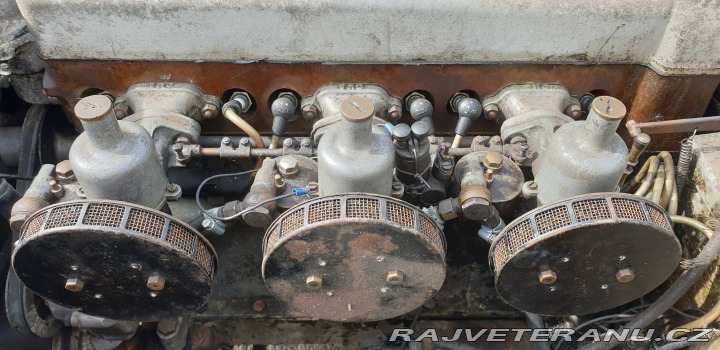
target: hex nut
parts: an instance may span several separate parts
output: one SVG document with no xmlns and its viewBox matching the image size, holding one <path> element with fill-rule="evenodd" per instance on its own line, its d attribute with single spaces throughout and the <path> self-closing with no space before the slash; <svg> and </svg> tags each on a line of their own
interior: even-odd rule
<svg viewBox="0 0 720 350">
<path fill-rule="evenodd" d="M 201 109 L 201 111 L 203 118 L 207 119 L 211 119 L 217 117 L 219 113 L 219 107 L 216 105 L 212 103 L 206 103 Z"/>
<path fill-rule="evenodd" d="M 404 278 L 404 274 L 400 271 L 396 270 L 392 270 L 387 273 L 386 279 L 387 283 L 395 285 L 401 284 L 403 282 Z"/>
<path fill-rule="evenodd" d="M 74 277 L 72 278 L 68 278 L 65 284 L 65 289 L 69 291 L 77 293 L 82 291 L 84 288 L 84 282 L 78 278 Z"/>
<path fill-rule="evenodd" d="M 150 290 L 159 291 L 164 289 L 165 284 L 165 280 L 162 276 L 158 275 L 153 275 L 148 278 L 147 282 L 147 286 Z"/>
<path fill-rule="evenodd" d="M 540 283 L 547 284 L 552 284 L 556 282 L 557 280 L 557 276 L 555 272 L 551 270 L 545 270 L 541 272 L 540 271 L 539 278 Z"/>
<path fill-rule="evenodd" d="M 280 159 L 278 163 L 278 169 L 283 176 L 288 176 L 295 175 L 298 171 L 299 166 L 296 158 L 288 156 L 285 156 Z"/>
<path fill-rule="evenodd" d="M 55 168 L 55 172 L 57 176 L 63 179 L 69 179 L 73 177 L 74 175 L 71 164 L 70 164 L 69 160 L 63 160 L 57 164 Z"/>
<path fill-rule="evenodd" d="M 388 108 L 388 118 L 391 120 L 395 121 L 400 119 L 402 115 L 402 109 L 399 105 L 393 105 Z"/>
<path fill-rule="evenodd" d="M 495 120 L 498 118 L 499 114 L 499 109 L 497 105 L 495 104 L 488 104 L 483 107 L 483 109 L 485 114 L 485 118 L 488 120 Z"/>
<path fill-rule="evenodd" d="M 501 168 L 503 163 L 503 156 L 499 152 L 491 151 L 489 152 L 488 152 L 483 160 L 484 165 L 488 168 L 491 169 L 496 170 Z"/>
<path fill-rule="evenodd" d="M 313 104 L 303 107 L 303 115 L 306 120 L 313 120 L 317 118 L 318 116 L 318 108 Z"/>
<path fill-rule="evenodd" d="M 570 104 L 565 110 L 565 114 L 569 116 L 574 119 L 579 119 L 582 115 L 582 109 L 580 105 L 578 104 Z"/>
<path fill-rule="evenodd" d="M 445 220 L 451 220 L 456 218 L 459 216 L 454 207 L 452 203 L 452 199 L 447 199 L 440 202 L 439 201 L 438 208 L 438 212 L 441 217 Z"/>
<path fill-rule="evenodd" d="M 317 275 L 311 275 L 306 278 L 306 286 L 308 289 L 315 290 L 319 289 L 322 287 L 323 281 L 322 277 Z"/>
<path fill-rule="evenodd" d="M 634 273 L 631 269 L 627 268 L 619 270 L 616 274 L 616 278 L 619 282 L 624 283 L 631 282 L 635 277 Z"/>
</svg>

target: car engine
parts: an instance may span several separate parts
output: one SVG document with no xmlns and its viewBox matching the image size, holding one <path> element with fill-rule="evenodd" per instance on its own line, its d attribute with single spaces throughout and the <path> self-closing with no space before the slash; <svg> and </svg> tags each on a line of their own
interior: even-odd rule
<svg viewBox="0 0 720 350">
<path fill-rule="evenodd" d="M 389 349 L 676 349 L 680 346 L 715 346 L 720 313 L 717 257 L 720 249 L 720 55 L 720 13 L 717 2 L 684 0 L 594 1 L 369 1 L 228 0 L 172 1 L 0 0 L 0 229 L 3 284 L 9 348 L 50 348 L 59 350 L 312 348 Z M 482 331 L 520 329 L 583 334 L 599 328 L 601 340 L 554 337 L 539 342 L 534 333 L 504 341 L 452 336 Z M 605 336 L 631 329 L 649 337 L 627 341 Z"/>
</svg>

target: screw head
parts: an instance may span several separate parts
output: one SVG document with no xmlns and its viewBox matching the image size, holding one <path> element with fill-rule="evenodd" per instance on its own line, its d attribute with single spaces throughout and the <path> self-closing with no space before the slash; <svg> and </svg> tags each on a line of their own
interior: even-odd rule
<svg viewBox="0 0 720 350">
<path fill-rule="evenodd" d="M 634 273 L 631 269 L 627 268 L 619 270 L 616 274 L 616 278 L 619 282 L 624 283 L 631 282 L 635 277 Z"/>
<path fill-rule="evenodd" d="M 240 145 L 244 146 L 248 146 L 250 143 L 250 139 L 246 137 L 242 137 L 244 138 L 241 138 L 239 144 L 240 142 Z"/>
<path fill-rule="evenodd" d="M 228 146 L 229 144 L 230 146 L 232 142 L 230 138 L 228 137 L 223 137 L 221 141 L 222 144 Z"/>
<path fill-rule="evenodd" d="M 535 181 L 531 181 L 528 185 L 528 188 L 532 190 L 534 190 L 538 189 L 538 185 Z"/>
<path fill-rule="evenodd" d="M 319 289 L 322 287 L 323 281 L 322 277 L 317 275 L 311 275 L 306 278 L 306 286 L 308 289 L 315 290 Z"/>
<path fill-rule="evenodd" d="M 557 276 L 555 272 L 551 270 L 545 270 L 539 273 L 539 281 L 544 284 L 552 284 L 556 282 L 557 280 Z"/>
<path fill-rule="evenodd" d="M 293 140 L 289 138 L 287 138 L 283 141 L 283 145 L 286 147 L 292 147 L 293 145 Z"/>
<path fill-rule="evenodd" d="M 69 291 L 77 293 L 82 291 L 84 288 L 84 282 L 78 278 L 68 278 L 65 284 L 65 289 Z"/>
<path fill-rule="evenodd" d="M 153 275 L 148 278 L 147 283 L 147 287 L 152 290 L 157 291 L 163 290 L 164 288 L 165 280 L 162 276 L 158 275 Z"/>
<path fill-rule="evenodd" d="M 386 279 L 387 283 L 395 285 L 401 284 L 403 282 L 404 278 L 404 274 L 400 271 L 396 270 L 392 270 L 387 273 Z"/>
</svg>

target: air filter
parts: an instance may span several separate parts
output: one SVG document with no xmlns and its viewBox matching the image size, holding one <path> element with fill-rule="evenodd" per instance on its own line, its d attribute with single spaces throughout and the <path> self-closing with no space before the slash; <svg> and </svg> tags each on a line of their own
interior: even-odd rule
<svg viewBox="0 0 720 350">
<path fill-rule="evenodd" d="M 268 287 L 275 297 L 287 304 L 290 309 L 315 318 L 338 321 L 370 321 L 391 318 L 411 311 L 421 306 L 439 290 L 445 279 L 445 242 L 443 233 L 436 223 L 416 208 L 396 199 L 374 195 L 352 193 L 317 198 L 295 206 L 276 219 L 267 231 L 264 242 L 263 276 Z"/>
<path fill-rule="evenodd" d="M 51 206 L 37 212 L 26 220 L 12 257 L 12 265 L 18 277 L 28 288 L 49 301 L 90 315 L 120 320 L 153 321 L 203 309 L 210 294 L 217 263 L 215 251 L 209 243 L 194 229 L 166 214 L 146 207 L 115 201 L 84 200 L 63 203 Z"/>
<path fill-rule="evenodd" d="M 514 307 L 529 312 L 545 315 L 571 315 L 592 313 L 616 307 L 638 298 L 657 287 L 670 276 L 677 266 L 681 256 L 681 247 L 673 232 L 669 216 L 657 205 L 641 197 L 616 193 L 597 193 L 575 197 L 538 208 L 525 214 L 508 225 L 492 243 L 489 259 L 495 273 L 496 288 L 501 297 Z"/>
</svg>

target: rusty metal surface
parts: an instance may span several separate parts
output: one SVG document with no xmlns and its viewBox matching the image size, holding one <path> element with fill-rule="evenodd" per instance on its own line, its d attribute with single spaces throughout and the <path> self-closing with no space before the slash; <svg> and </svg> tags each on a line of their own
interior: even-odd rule
<svg viewBox="0 0 720 350">
<path fill-rule="evenodd" d="M 108 61 L 47 60 L 48 71 L 54 82 L 47 90 L 47 95 L 57 97 L 66 110 L 71 110 L 85 90 L 95 88 L 108 91 L 116 96 L 121 95 L 133 84 L 145 82 L 194 82 L 207 94 L 218 96 L 231 89 L 244 89 L 252 95 L 257 105 L 249 121 L 262 133 L 270 133 L 272 121 L 270 110 L 271 98 L 280 89 L 291 89 L 303 97 L 313 95 L 321 86 L 332 83 L 370 83 L 382 85 L 392 94 L 401 98 L 416 90 L 423 90 L 435 106 L 434 122 L 437 134 L 449 134 L 453 132 L 457 118 L 446 105 L 456 91 L 469 90 L 481 97 L 493 94 L 505 85 L 530 82 L 562 83 L 575 96 L 594 90 L 619 98 L 628 106 L 628 119 L 639 122 L 701 117 L 720 81 L 720 76 L 663 77 L 647 68 L 637 65 L 476 64 L 438 65 L 344 64 L 329 65 L 309 63 L 286 64 L 261 62 L 245 64 L 213 62 Z M 203 134 L 218 134 L 239 133 L 236 127 L 222 118 L 216 118 L 203 124 Z M 494 122 L 481 118 L 470 128 L 470 134 L 498 134 L 499 128 Z M 290 134 L 304 134 L 310 131 L 311 124 L 302 117 L 288 123 L 286 131 Z M 659 137 L 651 143 L 651 148 L 676 148 L 673 137 Z M 401 122 L 412 123 L 412 119 L 405 110 Z"/>
<path fill-rule="evenodd" d="M 23 227 L 20 238 L 12 256 L 12 262 L 15 273 L 31 290 L 46 299 L 65 307 L 82 310 L 86 314 L 121 320 L 154 320 L 171 317 L 180 312 L 189 312 L 203 309 L 210 295 L 217 264 L 215 251 L 208 241 L 188 225 L 161 212 L 124 202 L 80 200 L 53 205 L 31 215 Z"/>
<path fill-rule="evenodd" d="M 382 196 L 362 194 L 346 194 L 313 199 L 294 207 L 279 217 L 267 231 L 264 248 L 263 273 L 267 286 L 275 297 L 287 304 L 290 309 L 315 318 L 339 321 L 372 321 L 396 317 L 421 306 L 441 289 L 445 276 L 445 242 L 441 229 L 422 212 L 398 200 Z"/>
<path fill-rule="evenodd" d="M 614 193 L 600 193 L 580 196 L 538 208 L 525 214 L 509 224 L 492 244 L 490 258 L 496 272 L 496 286 L 500 295 L 509 303 L 522 310 L 543 315 L 561 315 L 584 314 L 601 311 L 624 304 L 642 296 L 660 285 L 676 268 L 680 259 L 681 247 L 673 231 L 669 217 L 659 206 L 639 196 Z"/>
</svg>

